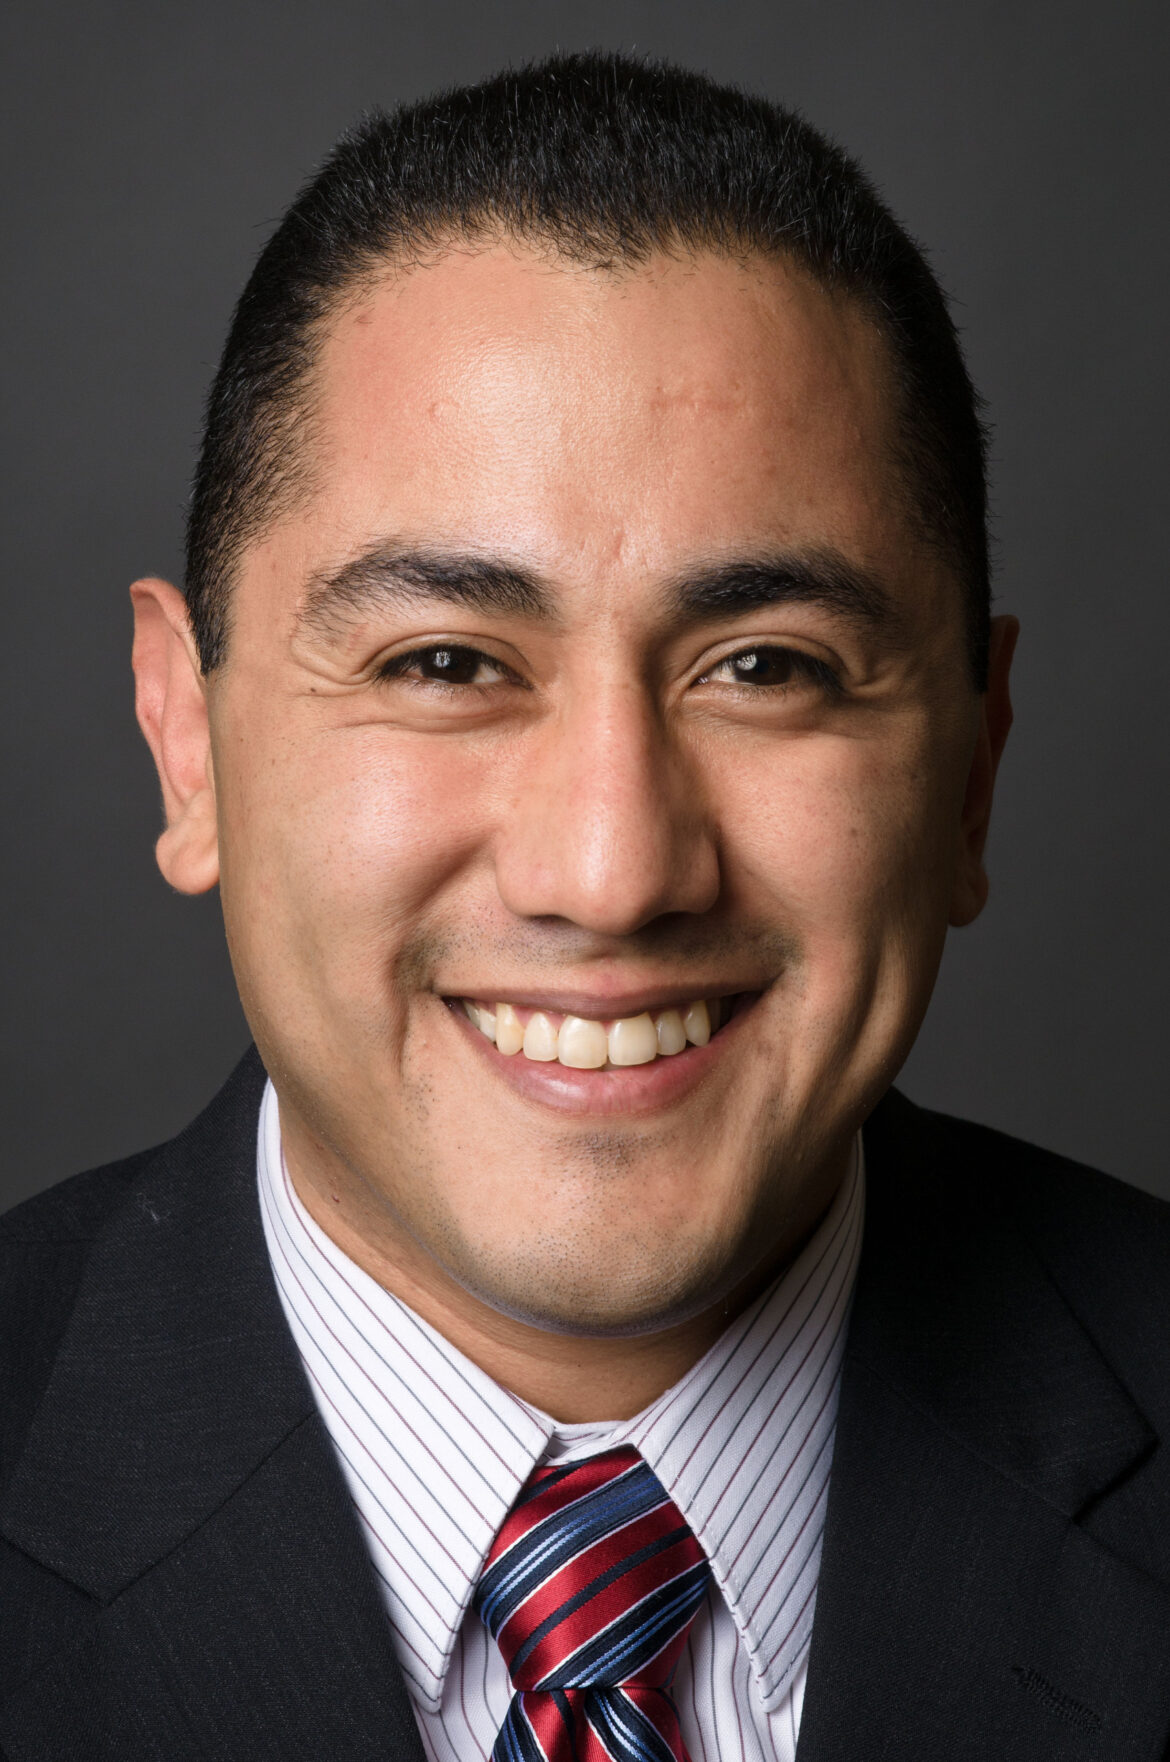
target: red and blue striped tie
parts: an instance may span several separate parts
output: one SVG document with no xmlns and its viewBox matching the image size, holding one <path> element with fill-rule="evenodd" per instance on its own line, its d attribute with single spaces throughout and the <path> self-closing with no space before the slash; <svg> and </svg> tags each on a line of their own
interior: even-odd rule
<svg viewBox="0 0 1170 1762">
<path fill-rule="evenodd" d="M 502 1650 L 515 1691 L 493 1750 L 491 1762 L 687 1762 L 670 1684 L 689 1627 L 707 1590 L 709 1564 L 678 1508 L 632 1446 L 624 1446 L 566 1466 L 535 1469 L 495 1540 L 475 1594 L 475 1606 Z"/>
</svg>

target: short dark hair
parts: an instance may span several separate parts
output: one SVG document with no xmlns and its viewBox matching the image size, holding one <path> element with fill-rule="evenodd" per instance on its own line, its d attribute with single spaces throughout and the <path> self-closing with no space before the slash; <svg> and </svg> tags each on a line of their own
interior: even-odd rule
<svg viewBox="0 0 1170 1762">
<path fill-rule="evenodd" d="M 575 261 L 600 266 L 635 265 L 653 252 L 703 250 L 788 257 L 824 285 L 854 297 L 887 340 L 899 399 L 899 459 L 922 530 L 944 554 L 963 592 L 972 670 L 978 689 L 985 685 L 989 618 L 986 437 L 947 301 L 922 252 L 885 206 L 857 163 L 792 111 L 673 66 L 597 52 L 554 57 L 360 121 L 299 194 L 262 252 L 235 311 L 210 398 L 188 521 L 186 595 L 202 668 L 208 673 L 224 659 L 232 577 L 242 551 L 303 489 L 307 468 L 303 430 L 310 409 L 312 370 L 321 338 L 338 303 L 392 262 L 424 261 L 453 240 L 505 236 L 546 245 Z"/>
</svg>

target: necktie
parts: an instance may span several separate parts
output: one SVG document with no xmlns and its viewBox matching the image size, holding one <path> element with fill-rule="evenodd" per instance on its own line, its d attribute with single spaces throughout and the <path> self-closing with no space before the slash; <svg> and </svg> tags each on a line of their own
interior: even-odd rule
<svg viewBox="0 0 1170 1762">
<path fill-rule="evenodd" d="M 669 1686 L 691 1622 L 707 1590 L 709 1567 L 697 1541 L 661 1484 L 632 1447 L 623 1446 L 566 1466 L 536 1468 L 497 1536 L 475 1593 L 475 1606 L 505 1656 L 515 1692 L 491 1754 L 494 1762 L 688 1762 Z"/>
</svg>

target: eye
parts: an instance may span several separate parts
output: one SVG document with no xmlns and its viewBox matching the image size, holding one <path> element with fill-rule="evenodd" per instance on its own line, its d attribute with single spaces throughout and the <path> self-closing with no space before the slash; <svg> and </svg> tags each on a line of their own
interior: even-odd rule
<svg viewBox="0 0 1170 1762">
<path fill-rule="evenodd" d="M 421 683 L 471 687 L 492 685 L 516 677 L 502 664 L 483 652 L 470 647 L 449 643 L 440 643 L 390 657 L 378 670 L 380 678 L 413 680 Z"/>
<path fill-rule="evenodd" d="M 839 688 L 838 678 L 828 663 L 803 651 L 774 645 L 758 645 L 726 657 L 707 672 L 698 683 L 721 682 L 741 687 L 780 688 L 812 683 L 832 692 Z"/>
</svg>

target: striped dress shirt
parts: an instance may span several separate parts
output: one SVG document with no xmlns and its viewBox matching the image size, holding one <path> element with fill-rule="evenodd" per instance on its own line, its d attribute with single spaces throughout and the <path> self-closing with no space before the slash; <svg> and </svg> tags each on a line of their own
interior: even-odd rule
<svg viewBox="0 0 1170 1762">
<path fill-rule="evenodd" d="M 394 1644 L 431 1762 L 480 1762 L 489 1756 L 512 1694 L 504 1658 L 469 1604 L 489 1546 L 533 1467 L 628 1443 L 636 1448 L 682 1510 L 712 1566 L 712 1587 L 691 1628 L 672 1688 L 692 1762 L 793 1762 L 812 1625 L 846 1324 L 861 1242 L 865 1185 L 860 1145 L 830 1210 L 800 1254 L 682 1379 L 633 1420 L 564 1426 L 503 1389 L 409 1308 L 358 1268 L 311 1220 L 291 1185 L 282 1158 L 277 1096 L 269 1084 L 260 1110 L 258 1175 L 265 1236 L 283 1308 L 350 1491 L 382 1591 Z"/>
</svg>

